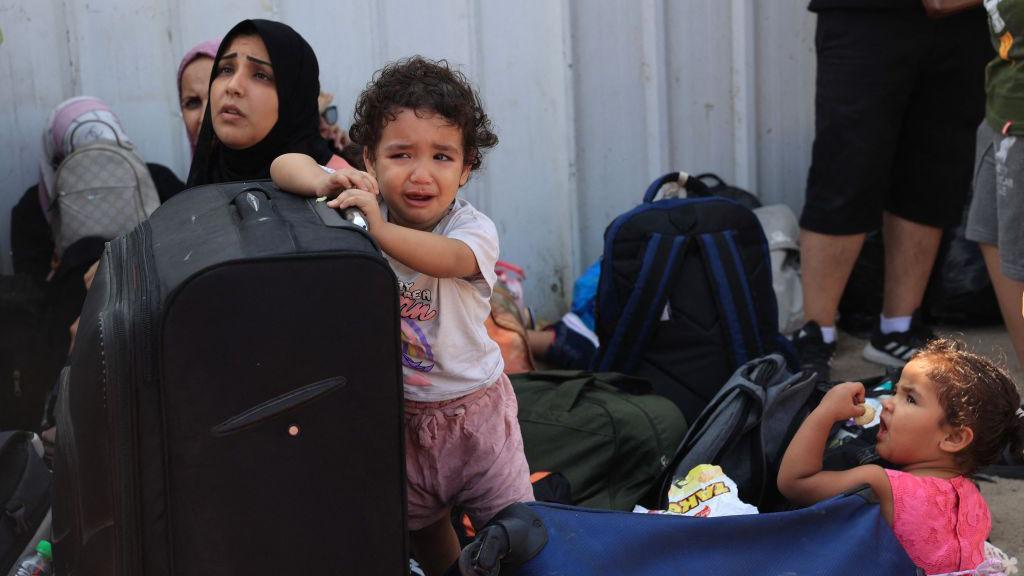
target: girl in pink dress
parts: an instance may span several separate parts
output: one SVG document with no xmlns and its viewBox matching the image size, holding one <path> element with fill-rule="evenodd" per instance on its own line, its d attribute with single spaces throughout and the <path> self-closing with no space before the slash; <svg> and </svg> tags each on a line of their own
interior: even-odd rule
<svg viewBox="0 0 1024 576">
<path fill-rule="evenodd" d="M 786 451 L 778 477 L 778 489 L 792 502 L 806 506 L 864 484 L 870 485 L 880 501 L 881 513 L 913 561 L 929 575 L 974 569 L 984 562 L 983 548 L 991 527 L 990 512 L 976 486 L 966 477 L 980 467 L 995 462 L 1008 444 L 1018 459 L 1024 447 L 1024 413 L 1021 409 L 1019 392 L 1007 373 L 987 359 L 963 349 L 958 341 L 940 339 L 931 341 L 904 368 L 894 396 L 884 400 L 877 443 L 878 455 L 902 469 L 890 470 L 871 464 L 844 471 L 822 471 L 822 460 L 827 436 L 835 422 L 863 415 L 865 392 L 862 383 L 849 382 L 834 386 L 803 423 Z"/>
</svg>

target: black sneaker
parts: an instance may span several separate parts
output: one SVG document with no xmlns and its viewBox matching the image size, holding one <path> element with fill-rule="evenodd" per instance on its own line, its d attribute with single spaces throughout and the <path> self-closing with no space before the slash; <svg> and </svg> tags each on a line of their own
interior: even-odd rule
<svg viewBox="0 0 1024 576">
<path fill-rule="evenodd" d="M 795 333 L 792 339 L 801 363 L 801 369 L 806 372 L 816 372 L 818 381 L 828 381 L 830 377 L 831 361 L 836 349 L 836 343 L 824 343 L 820 326 L 815 321 L 808 321 L 799 331 Z"/>
<path fill-rule="evenodd" d="M 915 311 L 912 318 L 911 326 L 908 331 L 885 334 L 881 333 L 880 319 L 877 323 L 869 342 L 863 350 L 862 355 L 868 361 L 890 367 L 903 367 L 915 353 L 936 335 L 922 322 L 919 312 Z"/>
</svg>

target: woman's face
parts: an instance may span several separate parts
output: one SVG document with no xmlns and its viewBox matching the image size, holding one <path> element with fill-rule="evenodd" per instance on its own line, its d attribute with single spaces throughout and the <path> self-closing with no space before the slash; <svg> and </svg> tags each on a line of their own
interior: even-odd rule
<svg viewBox="0 0 1024 576">
<path fill-rule="evenodd" d="M 269 55 L 263 42 L 258 36 L 241 36 L 233 39 L 219 62 L 210 90 L 212 125 L 219 140 L 228 147 L 237 150 L 249 148 L 263 140 L 269 133 L 278 120 L 278 101 L 275 78 Z"/>
<path fill-rule="evenodd" d="M 181 82 L 181 95 L 180 106 L 182 115 L 189 141 L 194 146 L 199 132 L 209 95 L 209 84 L 212 68 L 213 59 L 205 56 L 200 56 L 187 65 L 182 73 Z"/>
</svg>

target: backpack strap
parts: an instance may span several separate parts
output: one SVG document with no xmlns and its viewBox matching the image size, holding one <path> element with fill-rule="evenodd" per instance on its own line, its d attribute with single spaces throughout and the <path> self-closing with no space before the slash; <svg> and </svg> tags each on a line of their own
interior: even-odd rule
<svg viewBox="0 0 1024 576">
<path fill-rule="evenodd" d="M 701 234 L 699 240 L 702 247 L 701 253 L 713 285 L 716 303 L 720 315 L 724 320 L 734 366 L 738 366 L 765 353 L 761 338 L 759 324 L 745 271 L 736 246 L 732 231 Z"/>
<path fill-rule="evenodd" d="M 757 346 L 754 350 L 754 356 L 761 356 L 767 352 L 761 335 L 759 318 L 755 307 L 749 281 L 736 242 L 736 230 L 731 229 L 724 231 L 723 236 L 731 257 L 736 276 L 739 280 L 740 293 L 742 304 L 746 309 L 750 326 Z M 770 258 L 765 258 L 764 262 L 769 262 Z M 777 319 L 775 319 L 773 326 L 777 324 Z"/>
<path fill-rule="evenodd" d="M 668 493 L 673 482 L 678 478 L 683 478 L 692 466 L 701 463 L 717 463 L 723 454 L 733 447 L 746 431 L 746 425 L 752 411 L 763 411 L 763 394 L 752 383 L 739 379 L 734 376 L 705 408 L 697 419 L 690 425 L 684 438 L 664 472 L 659 493 L 659 507 L 666 508 L 668 504 Z"/>
<path fill-rule="evenodd" d="M 629 299 L 624 308 L 612 338 L 602 354 L 596 368 L 601 372 L 617 371 L 629 373 L 633 371 L 649 338 L 652 327 L 661 314 L 667 297 L 668 288 L 672 285 L 680 270 L 679 260 L 687 243 L 687 236 L 665 236 L 656 233 L 651 235 L 646 248 L 640 270 Z"/>
</svg>

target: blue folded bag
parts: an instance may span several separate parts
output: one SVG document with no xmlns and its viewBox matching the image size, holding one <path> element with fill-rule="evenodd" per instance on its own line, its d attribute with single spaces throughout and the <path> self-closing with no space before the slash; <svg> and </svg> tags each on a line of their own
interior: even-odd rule
<svg viewBox="0 0 1024 576">
<path fill-rule="evenodd" d="M 766 514 L 704 518 L 664 515 L 623 513 L 539 503 L 531 504 L 529 508 L 541 518 L 548 532 L 548 542 L 539 554 L 508 573 L 518 576 L 677 576 L 713 574 L 717 576 L 792 575 L 861 576 L 868 574 L 892 576 L 920 574 L 882 517 L 870 488 L 853 493 L 839 496 L 800 510 Z"/>
</svg>

